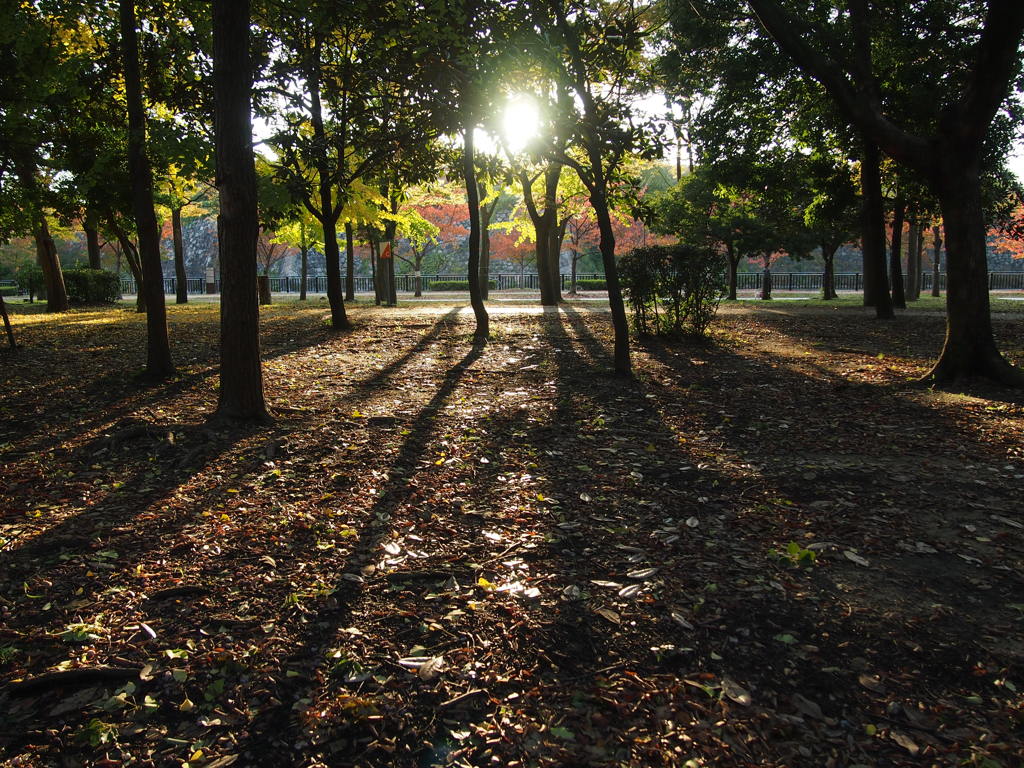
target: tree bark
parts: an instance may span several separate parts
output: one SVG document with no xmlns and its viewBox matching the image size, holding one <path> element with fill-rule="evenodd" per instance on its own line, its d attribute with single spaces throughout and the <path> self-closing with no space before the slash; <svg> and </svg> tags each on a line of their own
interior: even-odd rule
<svg viewBox="0 0 1024 768">
<path fill-rule="evenodd" d="M 187 284 L 187 275 L 185 267 L 181 212 L 182 208 L 177 206 L 172 209 L 172 234 L 176 283 L 176 304 L 184 304 L 188 303 Z"/>
<path fill-rule="evenodd" d="M 217 185 L 220 193 L 221 345 L 220 390 L 216 416 L 227 420 L 266 422 L 270 420 L 265 400 L 260 356 L 259 321 L 256 274 L 259 225 L 255 167 L 252 144 L 251 107 L 252 72 L 249 54 L 250 0 L 213 0 L 215 139 Z"/>
<path fill-rule="evenodd" d="M 307 301 L 308 260 L 308 251 L 309 249 L 306 235 L 305 220 L 300 218 L 300 252 L 301 256 L 300 277 L 300 290 L 299 301 Z"/>
<path fill-rule="evenodd" d="M 932 226 L 933 244 L 933 276 L 931 292 L 932 297 L 940 297 L 941 258 L 942 244 L 942 231 L 938 225 Z"/>
<path fill-rule="evenodd" d="M 32 218 L 33 235 L 36 247 L 37 261 L 43 273 L 47 294 L 47 313 L 66 312 L 70 307 L 68 300 L 61 267 L 45 214 L 41 206 L 36 206 L 32 211 Z M 39 190 L 35 167 L 27 162 L 19 166 L 18 174 L 24 188 L 33 194 Z"/>
<path fill-rule="evenodd" d="M 475 342 L 487 341 L 489 334 L 489 319 L 480 289 L 480 231 L 479 190 L 477 185 L 474 152 L 474 137 L 475 121 L 467 114 L 463 122 L 464 139 L 463 156 L 463 172 L 466 189 L 470 223 L 468 265 L 468 275 L 470 299 L 476 322 L 474 337 Z"/>
<path fill-rule="evenodd" d="M 316 162 L 320 203 L 320 221 L 323 229 L 328 301 L 331 309 L 331 325 L 334 330 L 344 330 L 350 327 L 343 301 L 340 271 L 340 252 L 337 240 L 337 222 L 340 210 L 336 214 L 331 185 L 331 171 L 326 153 L 327 141 L 323 124 L 323 116 L 320 92 L 320 39 L 314 43 L 314 69 L 307 81 L 311 109 L 310 114 L 315 146 L 319 148 Z"/>
<path fill-rule="evenodd" d="M 625 376 L 631 376 L 628 323 L 615 260 L 615 238 L 603 178 L 600 178 L 590 192 L 590 201 L 595 213 L 599 230 L 599 249 L 601 253 L 612 317 L 614 336 L 614 369 L 616 373 Z M 592 155 L 591 160 L 592 164 L 600 163 L 600 158 Z"/>
<path fill-rule="evenodd" d="M 864 306 L 875 306 L 877 319 L 889 319 L 894 317 L 886 272 L 884 234 L 884 211 L 880 172 L 880 153 L 877 145 L 866 135 L 863 139 L 863 155 L 861 164 L 862 218 L 862 249 L 864 264 Z"/>
<path fill-rule="evenodd" d="M 962 156 L 956 157 L 949 156 L 936 159 L 941 168 L 936 184 L 942 212 L 947 252 L 947 325 L 944 346 L 937 361 L 925 379 L 942 383 L 973 376 L 982 376 L 1010 386 L 1024 386 L 1024 371 L 1013 367 L 1001 354 L 995 344 L 990 315 L 985 218 L 981 194 L 980 175 L 980 159 L 965 164 Z"/>
<path fill-rule="evenodd" d="M 907 268 L 906 301 L 917 301 L 920 297 L 921 273 L 921 256 L 922 226 L 912 214 L 910 222 L 908 241 Z"/>
<path fill-rule="evenodd" d="M 902 197 L 897 196 L 894 205 L 894 216 L 892 225 L 889 269 L 892 294 L 891 293 L 892 303 L 895 308 L 906 309 L 906 304 L 902 267 L 902 250 L 903 228 L 906 209 L 906 204 Z"/>
<path fill-rule="evenodd" d="M 174 374 L 168 336 L 158 230 L 153 201 L 151 166 L 146 155 L 146 130 L 139 65 L 137 32 L 133 0 L 119 0 L 119 14 L 124 70 L 124 82 L 128 119 L 128 167 L 131 184 L 131 197 L 138 238 L 138 247 L 144 281 L 141 287 L 146 293 L 145 297 L 147 320 L 147 352 L 146 377 L 156 380 L 166 379 Z"/>
<path fill-rule="evenodd" d="M 87 249 L 89 268 L 96 270 L 102 269 L 101 254 L 99 239 L 99 234 L 95 222 L 91 216 L 87 215 L 83 223 L 83 229 L 86 236 Z"/>
<path fill-rule="evenodd" d="M 17 346 L 12 327 L 9 318 L 3 296 L 0 294 L 0 315 L 2 315 L 5 331 L 11 349 L 16 349 Z"/>
<path fill-rule="evenodd" d="M 354 234 L 351 222 L 346 221 L 344 225 L 344 229 L 346 237 L 346 266 L 345 289 L 345 301 L 354 301 Z"/>
<path fill-rule="evenodd" d="M 44 213 L 40 212 L 37 219 L 34 233 L 37 256 L 37 261 L 42 269 L 47 292 L 47 313 L 65 312 L 70 308 L 63 277 L 61 266 L 54 242 Z"/>
<path fill-rule="evenodd" d="M 834 259 L 838 246 L 831 244 L 822 244 L 822 255 L 824 263 L 823 288 L 823 300 L 832 300 L 837 298 L 837 294 L 835 289 L 834 268 Z"/>
<path fill-rule="evenodd" d="M 136 247 L 122 227 L 118 223 L 112 216 L 108 220 L 108 224 L 115 235 L 119 243 L 126 262 L 136 284 L 136 312 L 141 313 L 146 312 L 145 293 L 142 287 L 144 280 Z"/>
<path fill-rule="evenodd" d="M 772 278 L 770 266 L 766 263 L 762 276 L 762 283 L 760 295 L 761 300 L 772 300 Z"/>
<path fill-rule="evenodd" d="M 737 300 L 737 274 L 740 257 L 734 250 L 733 246 L 730 243 L 727 247 L 728 277 L 728 300 Z"/>
<path fill-rule="evenodd" d="M 480 287 L 482 299 L 487 300 L 489 296 L 490 250 L 489 226 L 499 199 L 497 196 L 492 202 L 480 206 L 481 226 L 480 282 Z M 485 185 L 480 182 L 480 197 L 484 197 Z"/>
</svg>

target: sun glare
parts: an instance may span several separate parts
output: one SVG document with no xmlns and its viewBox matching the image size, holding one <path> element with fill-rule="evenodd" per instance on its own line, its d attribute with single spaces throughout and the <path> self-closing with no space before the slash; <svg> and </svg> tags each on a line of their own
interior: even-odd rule
<svg viewBox="0 0 1024 768">
<path fill-rule="evenodd" d="M 503 132 L 505 141 L 510 151 L 514 153 L 520 153 L 538 133 L 539 123 L 539 113 L 535 102 L 527 97 L 515 97 L 509 101 L 505 108 L 503 123 Z"/>
</svg>

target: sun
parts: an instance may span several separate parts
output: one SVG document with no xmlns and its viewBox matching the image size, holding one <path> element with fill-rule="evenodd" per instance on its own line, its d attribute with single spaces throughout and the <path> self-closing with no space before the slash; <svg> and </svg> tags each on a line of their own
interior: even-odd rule
<svg viewBox="0 0 1024 768">
<path fill-rule="evenodd" d="M 510 152 L 517 154 L 523 151 L 530 142 L 539 134 L 539 111 L 535 102 L 531 98 L 524 96 L 516 96 L 509 99 L 504 111 L 503 120 L 503 136 Z"/>
</svg>

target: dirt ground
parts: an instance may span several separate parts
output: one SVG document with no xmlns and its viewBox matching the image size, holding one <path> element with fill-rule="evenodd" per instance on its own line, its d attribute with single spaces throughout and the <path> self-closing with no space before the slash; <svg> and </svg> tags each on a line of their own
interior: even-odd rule
<svg viewBox="0 0 1024 768">
<path fill-rule="evenodd" d="M 494 307 L 491 344 L 471 346 L 472 316 L 460 306 L 351 307 L 355 330 L 332 335 L 322 305 L 275 304 L 263 314 L 266 389 L 277 420 L 272 427 L 231 430 L 205 424 L 216 402 L 217 306 L 169 307 L 177 379 L 144 389 L 131 376 L 144 362 L 144 320 L 129 310 L 82 310 L 52 318 L 14 307 L 21 351 L 0 355 L 0 762 L 4 766 L 832 766 L 1021 766 L 1024 749 L 1024 395 L 981 385 L 954 394 L 906 386 L 927 369 L 942 343 L 942 316 L 922 311 L 881 323 L 857 307 L 737 304 L 723 307 L 708 343 L 635 343 L 635 380 L 611 376 L 609 316 L 590 301 L 545 312 L 523 307 Z M 1024 323 L 1018 314 L 995 317 L 997 337 L 1010 358 L 1024 365 Z"/>
</svg>

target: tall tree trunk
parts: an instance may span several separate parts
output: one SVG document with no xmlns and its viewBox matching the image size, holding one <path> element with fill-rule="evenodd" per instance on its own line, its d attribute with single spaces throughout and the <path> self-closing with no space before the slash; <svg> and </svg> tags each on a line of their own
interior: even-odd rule
<svg viewBox="0 0 1024 768">
<path fill-rule="evenodd" d="M 375 305 L 379 306 L 382 302 L 380 278 L 379 261 L 377 257 L 378 246 L 376 241 L 372 235 L 368 241 L 368 245 L 370 253 L 371 277 L 374 289 L 374 297 Z"/>
<path fill-rule="evenodd" d="M 916 220 L 916 216 L 912 215 L 910 221 L 908 240 L 907 267 L 906 301 L 917 301 L 920 297 L 921 273 L 921 253 L 922 225 Z"/>
<path fill-rule="evenodd" d="M 466 189 L 470 223 L 468 265 L 468 275 L 470 299 L 476 322 L 474 340 L 478 342 L 485 341 L 489 338 L 489 319 L 480 289 L 480 231 L 479 192 L 476 176 L 474 152 L 474 136 L 475 122 L 467 113 L 463 123 L 464 139 L 463 172 Z"/>
<path fill-rule="evenodd" d="M 308 252 L 309 248 L 306 234 L 305 219 L 300 217 L 300 252 L 301 256 L 300 279 L 300 290 L 299 301 L 307 301 L 308 260 Z"/>
<path fill-rule="evenodd" d="M 864 305 L 876 307 L 876 318 L 887 319 L 894 317 L 886 272 L 884 234 L 884 211 L 880 172 L 880 154 L 877 144 L 868 137 L 863 137 L 864 150 L 861 165 L 862 217 L 862 249 L 864 265 Z"/>
<path fill-rule="evenodd" d="M 902 250 L 903 228 L 906 209 L 906 204 L 902 197 L 897 196 L 894 205 L 894 216 L 892 226 L 889 269 L 892 295 L 892 303 L 895 308 L 906 309 L 906 304 L 902 267 Z"/>
<path fill-rule="evenodd" d="M 931 297 L 940 297 L 941 257 L 942 247 L 943 243 L 942 238 L 942 229 L 937 225 L 932 226 L 933 244 L 933 262 L 932 269 L 933 277 L 931 291 Z"/>
<path fill-rule="evenodd" d="M 265 401 L 260 355 L 256 252 L 259 231 L 255 166 L 252 145 L 251 102 L 252 72 L 249 53 L 250 0 L 213 0 L 215 137 L 217 185 L 220 193 L 221 343 L 220 391 L 216 415 L 224 419 L 265 422 L 270 420 Z"/>
<path fill-rule="evenodd" d="M 351 222 L 345 221 L 344 228 L 346 239 L 346 266 L 345 289 L 345 301 L 354 301 L 354 237 L 353 226 Z"/>
<path fill-rule="evenodd" d="M 834 260 L 835 254 L 838 249 L 838 245 L 827 243 L 822 243 L 822 255 L 824 263 L 823 288 L 823 300 L 832 300 L 837 298 L 837 294 L 835 289 L 834 268 Z"/>
<path fill-rule="evenodd" d="M 947 252 L 947 324 L 945 342 L 939 358 L 926 378 L 939 382 L 948 382 L 967 377 L 981 376 L 1012 386 L 1024 386 L 1024 371 L 1013 367 L 1000 353 L 995 343 L 990 315 L 985 218 L 981 195 L 980 174 L 980 160 L 970 161 L 962 156 L 937 158 L 942 167 L 935 184 L 942 211 Z"/>
<path fill-rule="evenodd" d="M 47 313 L 66 312 L 70 307 L 67 295 L 60 263 L 54 241 L 51 235 L 45 214 L 40 212 L 37 219 L 34 232 L 37 256 L 37 261 L 42 268 L 47 294 Z"/>
<path fill-rule="evenodd" d="M 596 180 L 594 187 L 590 191 L 590 201 L 595 213 L 599 230 L 599 248 L 602 258 L 614 332 L 614 369 L 617 374 L 631 376 L 628 323 L 615 260 L 615 237 L 606 195 L 605 183 L 603 177 Z M 591 161 L 595 168 L 600 168 L 600 157 L 592 152 Z"/>
<path fill-rule="evenodd" d="M 172 234 L 176 283 L 176 304 L 184 304 L 188 302 L 187 285 L 187 275 L 185 267 L 184 251 L 182 229 L 181 206 L 172 207 Z"/>
<path fill-rule="evenodd" d="M 327 141 L 323 125 L 323 117 L 320 93 L 320 59 L 321 43 L 318 38 L 314 44 L 314 69 L 307 81 L 311 110 L 311 121 L 315 145 L 318 149 L 316 163 L 325 259 L 328 301 L 331 309 L 331 325 L 334 330 L 344 330 L 350 327 L 344 305 L 340 272 L 340 252 L 337 240 L 337 222 L 340 211 L 335 212 L 331 183 L 331 170 L 326 153 Z"/>
<path fill-rule="evenodd" d="M 89 268 L 96 270 L 102 269 L 101 254 L 99 238 L 99 233 L 97 229 L 97 224 L 93 215 L 87 213 L 83 221 L 83 229 L 86 236 L 87 249 Z"/>
<path fill-rule="evenodd" d="M 158 230 L 153 201 L 151 168 L 146 153 L 146 129 L 139 66 L 137 32 L 133 0 L 120 0 L 119 10 L 124 70 L 124 83 L 128 117 L 128 167 L 131 184 L 132 205 L 138 237 L 138 247 L 144 281 L 142 288 L 146 293 L 145 299 L 147 310 L 147 353 L 146 376 L 152 379 L 161 380 L 174 375 L 168 336 Z"/>
</svg>

